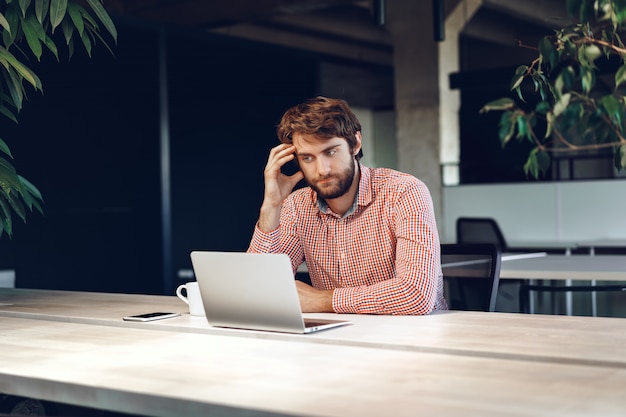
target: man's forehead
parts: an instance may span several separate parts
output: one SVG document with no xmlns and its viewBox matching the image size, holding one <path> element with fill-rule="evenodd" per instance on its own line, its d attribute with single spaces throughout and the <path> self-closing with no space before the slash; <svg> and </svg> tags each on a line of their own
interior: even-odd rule
<svg viewBox="0 0 626 417">
<path fill-rule="evenodd" d="M 335 137 L 330 139 L 322 138 L 316 136 L 297 133 L 293 135 L 293 143 L 298 151 L 306 149 L 319 148 L 324 148 L 344 145 L 348 146 L 346 140 L 340 137 Z"/>
</svg>

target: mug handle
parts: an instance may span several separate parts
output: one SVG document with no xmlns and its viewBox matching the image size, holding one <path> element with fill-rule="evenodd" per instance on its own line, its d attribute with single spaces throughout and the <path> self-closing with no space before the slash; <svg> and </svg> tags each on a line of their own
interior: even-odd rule
<svg viewBox="0 0 626 417">
<path fill-rule="evenodd" d="M 186 285 L 184 284 L 179 285 L 176 290 L 176 295 L 183 301 L 187 304 L 189 304 L 187 297 L 182 294 L 182 290 L 185 289 L 186 291 Z"/>
</svg>

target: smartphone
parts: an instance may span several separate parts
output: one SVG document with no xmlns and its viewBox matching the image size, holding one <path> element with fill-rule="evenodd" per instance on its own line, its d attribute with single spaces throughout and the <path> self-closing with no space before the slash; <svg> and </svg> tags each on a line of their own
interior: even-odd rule
<svg viewBox="0 0 626 417">
<path fill-rule="evenodd" d="M 281 170 L 283 174 L 290 176 L 301 170 L 299 164 L 297 157 L 297 156 L 293 155 L 296 157 L 294 159 L 288 162 L 281 167 Z"/>
<path fill-rule="evenodd" d="M 146 322 L 164 319 L 176 317 L 181 315 L 180 313 L 166 312 L 151 312 L 153 313 L 148 313 L 130 316 L 123 317 L 123 321 L 133 321 Z"/>
</svg>

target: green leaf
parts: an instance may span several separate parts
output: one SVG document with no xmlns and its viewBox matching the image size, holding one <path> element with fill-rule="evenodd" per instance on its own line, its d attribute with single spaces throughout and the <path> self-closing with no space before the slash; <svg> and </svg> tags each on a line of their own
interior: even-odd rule
<svg viewBox="0 0 626 417">
<path fill-rule="evenodd" d="M 548 153 L 537 148 L 534 148 L 530 153 L 528 158 L 523 168 L 527 176 L 531 176 L 536 179 L 540 178 L 540 174 L 545 174 L 549 167 L 550 163 L 550 157 Z"/>
<path fill-rule="evenodd" d="M 87 52 L 89 57 L 91 57 L 92 43 L 92 42 L 86 30 L 80 37 Z"/>
<path fill-rule="evenodd" d="M 521 65 L 517 67 L 515 71 L 515 75 L 521 75 L 525 74 L 528 70 L 529 67 L 525 65 Z"/>
<path fill-rule="evenodd" d="M 74 24 L 80 35 L 82 35 L 84 28 L 84 22 L 81 13 L 80 9 L 82 7 L 74 3 L 68 3 L 68 7 L 67 10 L 71 20 Z M 65 26 L 64 28 L 64 34 L 65 32 Z"/>
<path fill-rule="evenodd" d="M 544 136 L 544 140 L 545 139 L 549 138 L 552 134 L 554 130 L 554 124 L 555 120 L 554 116 L 552 112 L 548 112 L 546 115 L 546 131 Z"/>
<path fill-rule="evenodd" d="M 611 95 L 608 95 L 601 98 L 598 102 L 600 109 L 603 109 L 606 114 L 613 123 L 617 125 L 620 125 L 622 121 L 621 118 L 621 111 L 620 111 L 623 106 L 615 96 Z"/>
<path fill-rule="evenodd" d="M 620 85 L 626 81 L 626 64 L 623 64 L 617 71 L 615 75 L 615 89 L 617 89 Z"/>
<path fill-rule="evenodd" d="M 9 207 L 5 198 L 0 198 L 0 207 L 1 217 L 0 217 L 2 224 L 2 228 L 10 237 L 12 233 L 12 217 L 10 207 Z"/>
<path fill-rule="evenodd" d="M 6 31 L 10 33 L 11 31 L 11 27 L 9 23 L 5 17 L 4 14 L 0 13 L 0 26 L 2 26 Z"/>
<path fill-rule="evenodd" d="M 499 126 L 499 136 L 501 144 L 503 148 L 510 140 L 512 138 L 515 131 L 516 121 L 515 112 L 508 111 L 503 113 L 500 119 Z"/>
<path fill-rule="evenodd" d="M 513 109 L 516 106 L 513 100 L 509 98 L 501 98 L 496 100 L 489 102 L 480 109 L 479 113 L 486 113 L 490 111 L 500 111 Z"/>
<path fill-rule="evenodd" d="M 557 117 L 562 113 L 563 113 L 569 104 L 571 97 L 571 93 L 566 93 L 568 94 L 563 94 L 560 99 L 555 105 L 553 111 L 555 117 Z"/>
<path fill-rule="evenodd" d="M 114 39 L 117 40 L 117 31 L 115 26 L 113 22 L 108 14 L 105 10 L 101 3 L 101 0 L 87 0 L 87 2 L 91 7 L 94 12 L 98 18 L 103 24 L 104 26 Z"/>
<path fill-rule="evenodd" d="M 613 5 L 614 12 L 616 16 L 617 21 L 620 26 L 623 26 L 626 21 L 626 3 L 625 5 L 623 1 L 615 1 Z"/>
<path fill-rule="evenodd" d="M 49 0 L 35 0 L 35 12 L 37 19 L 40 24 L 44 24 L 43 23 L 46 18 L 48 14 L 49 8 L 50 7 Z"/>
<path fill-rule="evenodd" d="M 19 198 L 13 198 L 8 200 L 11 207 L 20 218 L 25 222 L 26 220 L 26 213 L 24 205 L 21 199 Z"/>
<path fill-rule="evenodd" d="M 8 7 L 5 13 L 5 17 L 11 29 L 11 32 L 3 32 L 3 39 L 4 43 L 7 47 L 13 42 L 14 42 L 19 31 L 20 17 L 19 11 L 17 7 Z M 7 41 L 8 38 L 11 41 Z"/>
<path fill-rule="evenodd" d="M 42 195 L 38 189 L 29 181 L 25 178 L 21 176 L 18 175 L 18 177 L 21 183 L 22 183 L 23 189 L 27 190 L 30 194 L 40 201 L 44 201 Z"/>
<path fill-rule="evenodd" d="M 19 61 L 8 51 L 4 48 L 0 47 L 0 56 L 8 61 L 11 66 L 15 69 L 19 75 L 25 79 L 36 89 L 41 90 L 42 87 L 40 79 L 29 69 L 25 66 Z"/>
<path fill-rule="evenodd" d="M 572 90 L 575 78 L 575 74 L 574 69 L 570 66 L 568 66 L 562 70 L 557 77 L 554 84 L 554 87 L 558 96 L 562 96 L 565 91 Z"/>
<path fill-rule="evenodd" d="M 0 151 L 1 151 L 10 157 L 13 158 L 13 157 L 9 148 L 5 141 L 0 138 Z"/>
<path fill-rule="evenodd" d="M 6 159 L 0 157 L 0 187 L 6 194 L 10 196 L 11 190 L 15 189 L 16 190 L 20 190 L 20 183 L 14 168 Z"/>
<path fill-rule="evenodd" d="M 543 61 L 548 65 L 550 70 L 554 69 L 558 63 L 558 55 L 550 38 L 546 36 L 542 38 L 539 44 L 538 48 Z"/>
<path fill-rule="evenodd" d="M 67 45 L 70 45 L 75 27 L 69 22 L 65 19 L 62 23 L 62 29 L 66 42 Z"/>
<path fill-rule="evenodd" d="M 515 90 L 520 86 L 524 79 L 524 74 L 520 74 L 522 75 L 516 75 L 512 78 L 510 86 L 510 89 L 511 91 Z"/>
<path fill-rule="evenodd" d="M 614 165 L 616 169 L 622 171 L 620 170 L 626 169 L 626 145 L 617 146 L 614 152 Z"/>
<path fill-rule="evenodd" d="M 551 107 L 549 103 L 546 101 L 540 101 L 536 106 L 535 111 L 538 113 L 543 114 L 547 114 L 549 110 L 550 112 Z"/>
<path fill-rule="evenodd" d="M 0 105 L 0 114 L 1 114 L 13 121 L 13 122 L 18 123 L 16 116 L 11 110 L 4 105 Z"/>
<path fill-rule="evenodd" d="M 528 139 L 532 142 L 532 137 L 527 120 L 524 114 L 518 114 L 517 119 L 517 129 L 518 133 L 516 137 L 519 139 L 527 138 Z"/>
<path fill-rule="evenodd" d="M 18 4 L 19 2 L 20 9 L 22 13 L 22 17 L 25 17 L 28 7 L 30 6 L 31 0 L 19 0 Z"/>
<path fill-rule="evenodd" d="M 42 52 L 42 48 L 41 43 L 35 27 L 31 24 L 30 19 L 24 19 L 22 22 L 22 29 L 26 38 L 28 46 L 39 62 Z"/>
<path fill-rule="evenodd" d="M 52 26 L 52 34 L 54 31 L 63 20 L 65 16 L 67 8 L 68 0 L 51 0 L 50 7 L 50 19 Z"/>
<path fill-rule="evenodd" d="M 587 68 L 581 67 L 581 72 L 580 76 L 581 80 L 582 90 L 585 95 L 588 95 L 594 87 L 596 79 L 595 71 Z"/>
<path fill-rule="evenodd" d="M 57 60 L 58 63 L 59 59 L 58 50 L 56 45 L 52 39 L 48 36 L 46 35 L 43 41 L 43 42 L 47 47 L 53 54 Z"/>
<path fill-rule="evenodd" d="M 18 114 L 22 107 L 23 97 L 23 92 L 24 88 L 22 84 L 22 78 L 20 78 L 14 69 L 10 68 L 8 71 L 8 78 L 4 81 L 7 81 L 7 87 L 9 90 L 10 95 L 12 104 L 16 107 Z"/>
</svg>

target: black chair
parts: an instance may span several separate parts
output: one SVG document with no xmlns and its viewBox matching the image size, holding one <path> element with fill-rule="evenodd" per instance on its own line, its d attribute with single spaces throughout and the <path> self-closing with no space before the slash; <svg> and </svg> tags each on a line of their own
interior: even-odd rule
<svg viewBox="0 0 626 417">
<path fill-rule="evenodd" d="M 486 217 L 459 217 L 456 222 L 456 242 L 460 244 L 487 243 L 492 243 L 498 245 L 501 251 L 507 250 L 507 243 L 501 230 L 495 219 Z"/>
<path fill-rule="evenodd" d="M 455 310 L 486 311 L 491 312 L 495 311 L 499 280 L 501 260 L 501 251 L 498 245 L 490 243 L 481 243 L 477 244 L 441 244 L 441 260 L 444 282 L 444 293 L 450 309 Z"/>
</svg>

